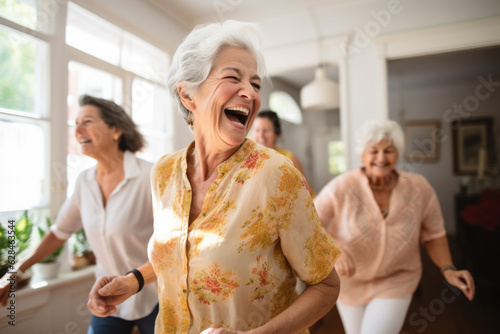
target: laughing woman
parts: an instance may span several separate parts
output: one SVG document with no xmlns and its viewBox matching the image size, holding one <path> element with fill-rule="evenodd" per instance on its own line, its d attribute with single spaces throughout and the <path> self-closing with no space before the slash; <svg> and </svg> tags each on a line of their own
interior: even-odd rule
<svg viewBox="0 0 500 334">
<path fill-rule="evenodd" d="M 470 301 L 474 296 L 475 288 L 471 274 L 466 270 L 457 270 L 453 265 L 438 199 L 434 190 L 425 178 L 417 174 L 400 171 L 395 168 L 399 154 L 404 149 L 404 136 L 398 124 L 393 121 L 369 121 L 357 131 L 357 149 L 364 167 L 334 178 L 314 199 L 320 220 L 337 241 L 342 252 L 336 267 L 342 279 L 342 287 L 337 307 L 347 334 L 395 334 L 400 332 L 413 294 L 420 280 L 422 272 L 419 243 L 423 244 L 432 260 L 440 269 L 448 283 L 460 289 Z"/>
<path fill-rule="evenodd" d="M 333 307 L 338 294 L 340 284 L 333 266 L 339 253 L 333 240 L 319 222 L 303 176 L 289 160 L 274 150 L 262 147 L 246 137 L 261 104 L 260 88 L 261 78 L 265 76 L 260 33 L 253 24 L 229 21 L 220 24 L 212 24 L 195 28 L 176 51 L 168 78 L 168 85 L 186 122 L 193 128 L 194 142 L 185 149 L 165 156 L 158 161 L 152 170 L 153 204 L 155 214 L 154 233 L 149 243 L 149 262 L 138 268 L 134 275 L 104 278 L 96 282 L 90 295 L 89 309 L 99 317 L 113 314 L 116 305 L 141 289 L 144 284 L 158 281 L 160 309 L 156 324 L 156 333 L 292 333 L 307 332 L 307 328 Z M 299 298 L 295 291 L 296 276 L 309 285 Z"/>
<path fill-rule="evenodd" d="M 144 142 L 143 136 L 136 129 L 136 125 L 121 107 L 109 100 L 84 95 L 79 98 L 81 108 L 76 119 L 75 137 L 79 143 L 83 154 L 96 160 L 96 166 L 82 172 L 77 180 L 73 195 L 65 201 L 58 213 L 56 221 L 35 251 L 27 258 L 21 260 L 17 271 L 18 275 L 51 254 L 58 248 L 74 233 L 83 228 L 96 258 L 95 277 L 123 274 L 147 260 L 147 252 L 146 245 L 153 232 L 153 218 L 149 177 L 152 164 L 136 157 L 134 153 L 142 149 Z M 143 334 L 152 334 L 158 307 L 156 288 L 152 285 L 120 306 L 114 316 L 107 318 L 92 316 L 87 334 L 130 334 L 136 325 Z M 0 282 L 0 302 L 3 306 L 7 301 L 8 287 L 3 284 L 5 277 Z"/>
</svg>

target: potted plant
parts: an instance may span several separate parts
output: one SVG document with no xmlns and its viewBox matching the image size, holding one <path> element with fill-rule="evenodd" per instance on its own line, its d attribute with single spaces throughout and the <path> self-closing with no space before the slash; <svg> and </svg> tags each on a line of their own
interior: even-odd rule
<svg viewBox="0 0 500 334">
<path fill-rule="evenodd" d="M 0 223 L 0 277 L 2 277 L 9 271 L 9 267 L 10 265 L 8 260 L 9 242 L 6 229 L 2 227 L 4 226 Z"/>
<path fill-rule="evenodd" d="M 89 265 L 95 264 L 95 257 L 88 243 L 85 233 L 83 229 L 82 229 L 72 235 L 72 252 L 73 256 L 72 261 L 72 269 L 75 270 L 82 268 Z"/>
<path fill-rule="evenodd" d="M 33 266 L 33 270 L 35 274 L 39 279 L 46 280 L 51 279 L 57 277 L 60 265 L 59 257 L 64 247 L 65 246 L 61 246 L 52 253 L 52 254 Z M 52 224 L 50 218 L 46 216 L 46 227 L 42 228 L 39 224 L 37 227 L 40 238 L 41 240 L 50 228 Z"/>
<path fill-rule="evenodd" d="M 2 277 L 11 270 L 12 260 L 13 260 L 17 263 L 20 257 L 29 246 L 31 239 L 31 235 L 34 225 L 32 218 L 28 215 L 28 211 L 26 209 L 19 219 L 15 223 L 13 228 L 14 236 L 14 246 L 13 246 L 11 237 L 13 233 L 9 233 L 7 229 L 0 223 L 0 277 Z M 18 288 L 22 287 L 28 282 L 30 278 L 28 274 L 25 273 L 26 277 L 22 277 L 20 282 L 17 283 Z M 12 230 L 11 223 L 9 222 L 8 230 Z M 9 257 L 13 252 L 15 258 Z"/>
</svg>

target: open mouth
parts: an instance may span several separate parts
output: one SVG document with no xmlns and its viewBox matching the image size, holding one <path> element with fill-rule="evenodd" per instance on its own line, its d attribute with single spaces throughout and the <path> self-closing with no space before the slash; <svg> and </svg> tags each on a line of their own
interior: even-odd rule
<svg viewBox="0 0 500 334">
<path fill-rule="evenodd" d="M 89 143 L 92 141 L 90 140 L 82 140 L 78 143 L 83 144 Z"/>
<path fill-rule="evenodd" d="M 244 108 L 236 107 L 234 108 L 228 108 L 224 110 L 225 114 L 229 120 L 236 124 L 243 126 L 245 125 L 248 119 L 249 111 Z"/>
</svg>

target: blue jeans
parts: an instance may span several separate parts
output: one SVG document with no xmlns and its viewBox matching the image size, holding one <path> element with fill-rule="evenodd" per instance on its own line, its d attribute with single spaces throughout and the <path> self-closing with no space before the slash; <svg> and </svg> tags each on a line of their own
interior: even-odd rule
<svg viewBox="0 0 500 334">
<path fill-rule="evenodd" d="M 132 331 L 134 326 L 137 325 L 141 334 L 153 334 L 154 330 L 155 320 L 157 316 L 159 308 L 158 303 L 153 311 L 147 316 L 138 320 L 130 321 L 111 316 L 107 317 L 99 317 L 92 315 L 87 334 L 130 334 Z"/>
</svg>

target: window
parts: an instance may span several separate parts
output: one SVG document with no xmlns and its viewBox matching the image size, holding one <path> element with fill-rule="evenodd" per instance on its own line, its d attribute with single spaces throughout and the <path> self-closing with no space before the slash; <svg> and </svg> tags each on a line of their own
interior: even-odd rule
<svg viewBox="0 0 500 334">
<path fill-rule="evenodd" d="M 270 109 L 276 112 L 280 118 L 294 124 L 302 124 L 302 116 L 301 111 L 299 107 L 296 102 L 291 95 L 283 91 L 275 91 L 270 93 L 269 103 Z"/>
<path fill-rule="evenodd" d="M 169 65 L 169 57 L 164 51 L 118 26 L 69 1 L 53 0 L 0 0 L 0 117 L 0 190 L 0 222 L 19 217 L 19 211 L 27 209 L 36 216 L 49 215 L 54 218 L 66 194 L 71 194 L 77 176 L 83 170 L 95 164 L 94 160 L 82 155 L 74 137 L 74 120 L 79 110 L 78 99 L 83 93 L 112 100 L 124 107 L 138 125 L 149 144 L 142 154 L 143 158 L 154 161 L 160 156 L 172 151 L 171 105 L 164 84 L 164 77 Z M 55 30 L 54 26 L 66 26 L 66 34 Z M 59 90 L 65 92 L 67 87 L 68 96 L 57 94 Z M 68 52 L 50 53 L 54 48 Z M 67 127 L 60 126 L 67 120 Z"/>
<path fill-rule="evenodd" d="M 171 109 L 167 91 L 164 85 L 165 80 L 164 76 L 168 69 L 169 59 L 166 53 L 129 32 L 70 2 L 68 6 L 68 16 L 66 26 L 66 42 L 69 47 L 70 61 L 68 71 L 69 76 L 68 85 L 68 139 L 67 174 L 68 182 L 67 195 L 72 194 L 77 177 L 82 171 L 95 164 L 94 160 L 81 154 L 79 145 L 74 138 L 74 121 L 80 108 L 78 103 L 79 95 L 86 94 L 112 100 L 123 107 L 131 116 L 146 140 L 146 146 L 137 156 L 153 162 L 163 155 L 172 151 Z"/>
<path fill-rule="evenodd" d="M 52 18 L 59 7 L 57 3 L 53 0 L 46 0 L 42 1 L 32 0 L 25 0 L 21 1 L 11 0 L 0 0 L 0 16 L 10 21 L 32 30 L 44 33 L 52 33 L 53 22 Z"/>
<path fill-rule="evenodd" d="M 0 190 L 0 212 L 21 210 L 28 208 L 48 206 L 50 199 L 49 146 L 48 95 L 48 60 L 49 44 L 38 37 L 45 38 L 44 34 L 29 31 L 25 29 L 21 31 L 14 28 L 0 25 L 0 156 L 2 160 L 0 167 Z M 0 16 L 31 29 L 36 29 L 40 26 L 34 1 L 22 2 L 3 0 L 0 3 Z"/>
<path fill-rule="evenodd" d="M 84 52 L 114 65 L 119 65 L 120 61 L 120 42 L 122 33 L 121 29 L 117 27 L 84 9 L 72 3 L 68 3 L 68 9 L 66 31 L 66 43 L 71 46 Z"/>
<path fill-rule="evenodd" d="M 19 120 L 9 121 L 0 119 L 0 157 L 2 157 L 2 162 L 0 165 L 0 182 L 2 191 L 0 193 L 0 211 L 13 211 L 42 206 L 48 203 L 46 176 L 47 172 L 46 167 L 46 130 L 43 125 L 38 122 L 24 122 Z"/>
<path fill-rule="evenodd" d="M 328 143 L 328 151 L 329 157 L 328 161 L 329 165 L 329 170 L 330 174 L 340 174 L 346 172 L 346 164 L 344 154 L 344 143 L 341 141 L 332 141 Z"/>
<path fill-rule="evenodd" d="M 139 131 L 144 135 L 147 142 L 146 148 L 137 155 L 143 159 L 155 162 L 162 156 L 167 153 L 173 151 L 172 141 L 168 139 L 172 137 L 172 124 L 170 116 L 165 110 L 165 106 L 170 105 L 169 96 L 165 88 L 140 79 L 135 79 L 132 88 L 132 117 L 134 121 L 139 127 Z"/>
</svg>

